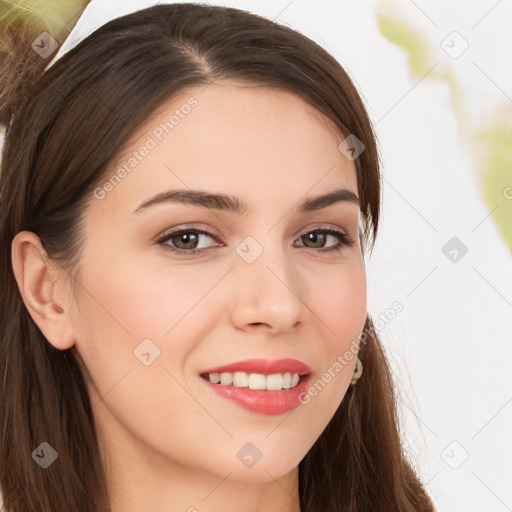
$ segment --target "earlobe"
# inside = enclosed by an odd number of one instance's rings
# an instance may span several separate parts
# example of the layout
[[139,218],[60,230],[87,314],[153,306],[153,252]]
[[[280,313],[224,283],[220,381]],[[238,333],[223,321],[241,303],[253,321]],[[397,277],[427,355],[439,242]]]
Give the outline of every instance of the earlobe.
[[68,349],[75,343],[70,323],[70,317],[64,302],[65,292],[65,279],[59,279],[62,270],[52,269],[52,263],[48,258],[38,236],[34,233],[27,231],[21,231],[13,239],[11,247],[11,256],[14,275],[21,295],[27,309],[32,318],[51,345],[60,350]]

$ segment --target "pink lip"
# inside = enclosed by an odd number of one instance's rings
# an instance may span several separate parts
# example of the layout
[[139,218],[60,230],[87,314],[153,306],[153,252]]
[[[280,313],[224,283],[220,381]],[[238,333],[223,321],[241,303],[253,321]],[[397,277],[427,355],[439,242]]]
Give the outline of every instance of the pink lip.
[[305,375],[311,373],[311,368],[303,362],[293,359],[281,359],[277,360],[259,359],[251,359],[249,360],[241,361],[218,367],[204,370],[202,373],[217,373],[228,372],[232,373],[236,371],[250,373],[257,373],[267,375],[282,373],[297,373],[300,375]]
[[[289,411],[301,405],[300,397],[305,394],[309,384],[311,370],[309,366],[297,360],[291,359],[272,360],[258,359],[252,359],[206,370],[200,374],[206,377],[201,379],[210,389],[218,395],[248,410],[262,414],[271,415],[278,415]],[[278,391],[256,390],[211,383],[204,374],[228,372],[232,373],[236,371],[243,371],[247,373],[257,373],[267,375],[279,373],[297,373],[302,377],[296,387]]]
[[306,395],[311,375],[309,375],[300,379],[296,387],[289,389],[285,389],[278,391],[254,390],[247,388],[242,388],[211,383],[210,381],[202,378],[201,379],[211,390],[224,399],[229,400],[246,409],[257,413],[269,415],[278,415],[289,411],[301,405],[300,397]]

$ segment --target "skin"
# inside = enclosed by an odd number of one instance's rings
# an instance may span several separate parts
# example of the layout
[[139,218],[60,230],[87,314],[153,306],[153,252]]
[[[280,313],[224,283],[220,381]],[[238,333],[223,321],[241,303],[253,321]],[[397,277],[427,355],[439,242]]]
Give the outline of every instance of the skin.
[[[337,149],[343,137],[328,119],[299,98],[287,92],[229,82],[220,82],[189,90],[172,99],[136,133],[131,151],[138,150],[150,132],[193,95],[199,103],[103,200],[94,199],[86,212],[79,295],[72,296],[69,277],[47,258],[36,234],[24,230],[12,242],[12,265],[26,307],[50,344],[61,350],[73,347],[85,373],[104,460],[108,463],[114,512],[166,511],[298,511],[298,465],[330,421],[346,392],[356,364],[355,356],[309,403],[279,416],[250,412],[212,393],[198,374],[204,369],[250,358],[297,358],[312,367],[314,383],[352,345],[363,329],[366,316],[366,277],[359,237],[359,206],[345,201],[300,216],[294,210],[301,200],[343,187],[357,194],[356,166]],[[160,204],[133,214],[140,202],[171,188],[198,189],[235,195],[248,204],[250,211],[243,215],[185,204]],[[190,242],[184,247],[203,248],[203,256],[179,255],[168,251],[154,239],[182,226],[220,232],[220,239],[201,236],[197,246]],[[315,244],[301,235],[328,226],[349,234],[356,244],[325,252],[339,241],[330,235]],[[262,255],[249,264],[234,249],[249,235],[263,247]],[[133,353],[147,337],[160,349],[160,355],[147,367]],[[249,441],[263,454],[260,460],[250,468],[241,463],[236,453]],[[180,236],[164,243],[179,248]]]

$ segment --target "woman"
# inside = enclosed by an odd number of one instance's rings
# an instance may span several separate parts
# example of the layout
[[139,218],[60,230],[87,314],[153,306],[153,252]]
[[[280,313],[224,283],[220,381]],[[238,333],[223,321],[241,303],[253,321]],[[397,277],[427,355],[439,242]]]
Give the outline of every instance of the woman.
[[41,78],[14,90],[2,110],[7,128],[1,171],[1,392],[1,487],[7,511],[247,511],[433,511],[432,504],[401,447],[390,371],[366,307],[365,252],[375,241],[379,218],[380,174],[374,134],[359,95],[338,62],[310,39],[284,26],[237,9],[186,4],[155,5],[105,23],[43,72],[44,60],[24,72]]

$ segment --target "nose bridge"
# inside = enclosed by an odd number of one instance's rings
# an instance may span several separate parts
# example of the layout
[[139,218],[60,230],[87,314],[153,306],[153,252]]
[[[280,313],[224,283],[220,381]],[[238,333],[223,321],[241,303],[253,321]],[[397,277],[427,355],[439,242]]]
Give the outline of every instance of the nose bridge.
[[300,320],[303,309],[303,303],[300,296],[302,288],[300,278],[296,271],[290,252],[277,232],[248,236],[241,241],[236,248],[235,269],[233,278],[235,282],[233,320],[240,328],[244,325],[264,323],[275,329],[281,330],[291,328]]

